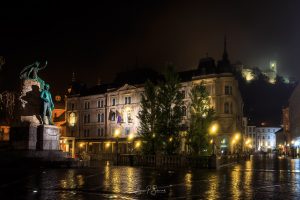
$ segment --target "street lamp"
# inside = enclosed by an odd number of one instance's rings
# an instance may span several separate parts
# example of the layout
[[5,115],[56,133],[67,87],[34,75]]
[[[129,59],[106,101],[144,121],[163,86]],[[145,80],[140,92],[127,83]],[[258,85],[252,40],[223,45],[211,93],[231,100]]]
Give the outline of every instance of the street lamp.
[[137,141],[135,144],[135,149],[139,150],[139,149],[141,146],[141,141]]
[[251,139],[249,137],[245,142],[245,144],[246,150],[250,150],[252,147],[251,143]]
[[234,138],[236,139],[234,140],[239,140],[240,136],[240,134],[238,133],[236,133]]
[[[240,138],[240,133],[236,133],[233,138],[235,138],[233,140],[233,144],[234,146],[233,147],[238,145],[238,142]],[[236,148],[234,148],[234,151],[236,151]]]
[[119,149],[119,145],[118,141],[119,143],[118,139],[119,141],[120,130],[119,129],[115,129],[114,136],[116,139],[116,149],[117,147],[116,154],[116,165],[118,165],[118,158]]
[[215,145],[216,145],[215,141],[215,137],[217,134],[217,130],[218,132],[219,127],[217,123],[213,123],[209,128],[209,134],[212,136],[213,140],[212,138],[213,150],[213,155],[215,155]]
[[235,139],[232,139],[232,143],[233,153],[235,153],[235,148],[234,148],[236,141]]

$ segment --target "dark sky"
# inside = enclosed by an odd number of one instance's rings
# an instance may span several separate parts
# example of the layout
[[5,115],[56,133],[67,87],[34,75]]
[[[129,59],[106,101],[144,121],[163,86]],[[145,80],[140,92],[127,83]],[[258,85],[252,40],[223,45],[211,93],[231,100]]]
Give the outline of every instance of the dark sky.
[[218,60],[222,54],[224,33],[228,39],[228,52],[232,62],[239,60],[248,65],[253,66],[265,67],[271,59],[277,59],[279,64],[279,70],[300,79],[299,55],[300,37],[299,17],[300,1],[295,0],[283,1],[266,0],[260,1],[221,0],[217,1],[150,1],[109,1],[98,4],[89,4],[82,0],[80,5],[70,1],[63,5],[56,3],[31,4],[27,2],[26,3],[7,6],[1,6],[0,19],[0,54],[6,58],[6,63],[0,75],[0,88],[6,88],[16,84],[19,72],[23,67],[37,60],[41,61],[48,60],[48,67],[39,75],[51,84],[54,91],[64,91],[71,79],[72,70],[76,73],[77,78],[91,85],[96,83],[98,76],[104,82],[111,82],[116,72],[135,67],[137,62],[140,66],[148,66],[159,70],[167,62],[171,62],[180,70],[196,68],[199,59],[207,53]]

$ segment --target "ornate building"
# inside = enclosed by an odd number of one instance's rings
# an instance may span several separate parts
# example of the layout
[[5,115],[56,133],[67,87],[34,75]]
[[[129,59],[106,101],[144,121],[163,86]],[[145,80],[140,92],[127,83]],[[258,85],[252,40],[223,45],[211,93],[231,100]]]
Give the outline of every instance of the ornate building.
[[[128,75],[121,74],[128,79],[116,81],[112,84],[100,85],[87,89],[86,88],[78,89],[79,84],[74,81],[68,91],[66,102],[67,136],[75,137],[79,151],[100,152],[111,152],[115,150],[116,143],[119,148],[119,152],[131,152],[140,141],[138,133],[139,121],[137,117],[140,107],[141,95],[144,91],[143,84],[149,78],[153,80],[160,79],[160,76],[150,71],[145,73],[128,72]],[[230,152],[230,143],[232,135],[238,132],[242,132],[243,108],[243,102],[240,93],[238,83],[234,75],[234,70],[228,58],[225,40],[223,58],[216,63],[213,58],[207,57],[200,60],[198,68],[194,70],[179,72],[181,83],[181,90],[184,97],[184,115],[182,123],[188,127],[190,115],[190,100],[189,95],[193,85],[203,83],[207,89],[211,102],[211,106],[215,109],[216,115],[216,119],[219,125],[218,136],[218,142],[222,144],[222,148],[227,148]],[[186,151],[187,149],[183,141],[181,151]],[[117,138],[114,133],[118,133]],[[135,137],[134,141],[130,140]]]
[[257,151],[261,151],[265,152],[270,151],[276,148],[276,138],[277,132],[281,130],[281,128],[279,127],[264,127],[248,126],[247,129],[248,129],[246,134],[245,135],[245,140],[249,139],[250,143],[252,148],[250,149]]

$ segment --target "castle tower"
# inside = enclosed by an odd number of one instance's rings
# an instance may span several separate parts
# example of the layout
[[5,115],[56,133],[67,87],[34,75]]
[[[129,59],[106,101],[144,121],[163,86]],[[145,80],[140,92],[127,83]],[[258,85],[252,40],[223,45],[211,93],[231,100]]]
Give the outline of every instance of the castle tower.
[[269,65],[270,69],[271,70],[276,73],[277,73],[277,64],[276,60],[271,60]]

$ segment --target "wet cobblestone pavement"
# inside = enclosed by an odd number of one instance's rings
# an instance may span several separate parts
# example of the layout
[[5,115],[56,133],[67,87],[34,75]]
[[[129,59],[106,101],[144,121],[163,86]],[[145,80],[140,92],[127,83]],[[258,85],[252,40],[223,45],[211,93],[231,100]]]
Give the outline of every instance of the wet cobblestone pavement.
[[22,171],[14,169],[1,169],[0,194],[0,199],[66,199],[78,200],[83,199],[300,199],[300,160],[296,159],[275,159],[267,157],[255,157],[248,161],[224,168],[218,171],[214,170],[161,170],[149,168],[103,165],[98,168],[78,169],[53,169],[29,171]]

